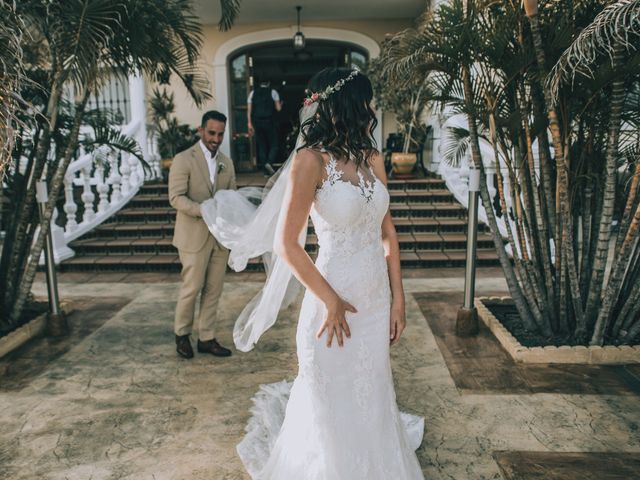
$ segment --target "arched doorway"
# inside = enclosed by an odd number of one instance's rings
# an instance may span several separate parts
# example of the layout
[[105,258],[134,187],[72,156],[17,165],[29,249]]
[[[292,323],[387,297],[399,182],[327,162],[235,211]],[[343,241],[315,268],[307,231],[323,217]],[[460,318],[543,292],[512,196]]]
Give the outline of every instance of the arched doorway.
[[278,137],[278,163],[283,162],[293,146],[298,125],[297,116],[304,94],[304,90],[311,76],[324,67],[357,67],[364,70],[368,59],[368,53],[364,48],[345,42],[310,39],[303,51],[295,51],[290,40],[281,40],[251,45],[234,52],[228,59],[229,85],[229,133],[231,141],[231,155],[238,171],[252,171],[256,168],[255,143],[248,135],[247,122],[247,98],[257,79],[270,81],[271,87],[277,91],[283,103],[283,109],[275,115],[275,121]]

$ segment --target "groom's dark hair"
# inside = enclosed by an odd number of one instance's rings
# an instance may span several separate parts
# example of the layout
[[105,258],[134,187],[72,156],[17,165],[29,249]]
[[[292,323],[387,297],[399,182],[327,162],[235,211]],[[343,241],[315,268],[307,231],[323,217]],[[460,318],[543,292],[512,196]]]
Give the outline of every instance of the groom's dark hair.
[[227,120],[227,118],[223,113],[213,110],[209,111],[207,111],[202,117],[201,123],[201,127],[205,127],[206,124],[208,120],[214,120],[222,122],[226,124]]

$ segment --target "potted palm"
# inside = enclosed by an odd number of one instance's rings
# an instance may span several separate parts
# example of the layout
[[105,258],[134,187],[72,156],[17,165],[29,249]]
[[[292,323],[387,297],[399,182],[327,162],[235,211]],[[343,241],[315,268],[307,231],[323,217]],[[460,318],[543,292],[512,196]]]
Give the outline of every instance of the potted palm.
[[398,127],[396,138],[401,141],[392,141],[388,147],[392,149],[390,162],[392,167],[394,176],[410,176],[417,162],[417,153],[422,147],[428,129],[422,119],[429,102],[430,98],[425,77],[416,71],[410,72],[398,82],[398,78],[392,78],[388,70],[383,67],[387,61],[387,52],[392,51],[393,45],[396,41],[395,37],[391,36],[384,41],[384,47],[380,56],[370,62],[368,73],[372,83],[376,105],[384,111],[395,114]]
[[173,158],[176,154],[194,144],[198,140],[197,131],[186,124],[180,124],[174,116],[175,108],[174,97],[173,93],[169,93],[164,89],[154,88],[150,102],[152,122],[151,130],[154,131],[158,146],[158,150],[161,158],[160,162],[163,178],[166,180]]

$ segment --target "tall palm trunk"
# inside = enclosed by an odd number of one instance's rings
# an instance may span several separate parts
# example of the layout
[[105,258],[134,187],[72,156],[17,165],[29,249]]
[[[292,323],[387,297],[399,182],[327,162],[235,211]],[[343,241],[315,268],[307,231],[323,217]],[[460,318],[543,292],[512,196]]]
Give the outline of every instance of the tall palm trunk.
[[[543,91],[546,104],[549,126],[553,141],[555,157],[557,168],[557,184],[558,196],[557,203],[560,207],[562,225],[558,229],[556,233],[560,232],[561,247],[556,244],[556,251],[557,257],[563,258],[567,271],[571,298],[577,325],[576,336],[580,337],[584,336],[586,329],[579,284],[573,240],[571,214],[569,207],[568,184],[568,165],[564,150],[564,144],[557,113],[554,107],[553,99],[548,89],[543,85],[542,74],[539,79]],[[537,11],[528,12],[538,67],[541,74],[546,73],[545,62],[545,56]],[[562,255],[558,248],[566,248],[566,255]]]
[[[640,282],[636,281],[628,293],[626,302],[622,307],[615,322],[612,336],[620,341],[625,339],[628,334],[628,330],[636,319],[636,311],[640,303]],[[638,237],[638,227],[640,223],[636,223],[635,230],[629,229],[636,238]]]
[[51,218],[63,185],[64,177],[77,147],[80,128],[89,96],[92,89],[88,85],[84,90],[82,98],[76,107],[73,125],[69,134],[69,141],[63,158],[58,165],[52,178],[49,196],[43,217],[40,222],[40,231],[32,248],[30,259],[24,272],[11,312],[10,319],[13,323],[17,322],[21,315],[32,286],[46,238],[49,233]]
[[[521,120],[525,134],[527,154],[527,162],[536,221],[537,233],[533,240],[538,244],[536,250],[540,251],[539,265],[543,271],[544,279],[544,285],[539,286],[543,293],[542,301],[545,314],[549,316],[552,322],[557,322],[554,309],[555,301],[555,297],[550,252],[548,246],[548,221],[546,216],[543,211],[544,193],[543,187],[538,185],[536,181],[536,173],[532,145],[532,138],[527,115],[522,115]],[[523,113],[528,111],[524,102],[524,91],[521,91],[520,100],[521,103],[520,108]]]
[[519,286],[515,272],[506,252],[498,226],[490,195],[488,191],[482,158],[480,151],[474,107],[473,94],[469,66],[462,65],[462,75],[469,128],[472,159],[475,167],[480,170],[480,193],[486,213],[499,259],[503,269],[509,290],[519,314],[527,328],[533,331],[539,329],[546,335],[550,334],[549,326],[545,325],[540,311],[530,307]]
[[622,219],[616,241],[615,256],[613,261],[615,264],[619,256],[618,251],[619,253],[622,242],[629,227],[632,216],[631,213],[635,202],[636,202],[638,191],[638,187],[640,183],[640,158],[636,160],[634,172],[628,194]]
[[[513,253],[513,257],[517,273],[523,286],[525,293],[529,294],[532,290],[530,275],[526,267],[526,262],[522,259],[527,257],[526,247],[522,244],[521,248],[526,248],[523,252],[523,256],[518,255],[518,249],[509,218],[509,214],[504,189],[504,182],[500,164],[499,163],[500,154],[497,145],[497,141],[495,116],[492,111],[489,115],[490,131],[490,136],[497,164],[496,172],[497,174],[497,186],[501,209],[502,209],[508,241]],[[509,175],[512,176],[511,169],[509,166]],[[520,224],[518,218],[516,226]],[[519,206],[519,200],[516,201]],[[513,192],[511,195],[514,198]],[[512,181],[511,184],[516,183]]]
[[[610,106],[609,129],[607,141],[606,166],[606,176],[603,211],[599,232],[598,244],[594,266],[594,280],[591,285],[587,306],[587,321],[589,322],[597,316],[591,341],[591,345],[601,345],[604,339],[604,335],[612,307],[617,300],[624,270],[623,266],[627,264],[628,260],[629,238],[624,240],[618,262],[613,265],[611,274],[608,280],[604,296],[601,300],[602,284],[611,238],[611,226],[615,204],[617,180],[617,171],[618,149],[623,107],[625,95],[625,83],[624,78],[618,78],[612,84],[612,91],[610,99]],[[623,48],[619,46],[614,49],[613,68],[621,65]],[[603,301],[599,314],[596,309],[599,301]]]
[[556,221],[556,212],[555,193],[553,188],[551,175],[553,166],[549,151],[550,150],[547,132],[548,125],[546,119],[544,109],[544,101],[538,85],[532,82],[531,87],[531,95],[534,118],[539,119],[544,122],[544,129],[537,135],[538,143],[538,154],[540,165],[540,169],[542,180],[542,184],[544,191],[544,198],[551,238],[553,238]]
[[[34,231],[33,224],[37,214],[35,192],[36,183],[41,177],[45,167],[51,144],[52,134],[56,127],[63,82],[60,73],[53,83],[52,90],[48,100],[42,124],[42,130],[36,145],[34,162],[25,180],[25,189],[24,198],[18,210],[10,242],[11,247],[6,250],[6,261],[2,263],[7,276],[3,302],[3,314],[4,329],[12,329],[16,324],[19,318],[14,318],[9,314],[16,297],[21,280],[21,276],[31,248]],[[3,258],[5,254],[3,249]]]

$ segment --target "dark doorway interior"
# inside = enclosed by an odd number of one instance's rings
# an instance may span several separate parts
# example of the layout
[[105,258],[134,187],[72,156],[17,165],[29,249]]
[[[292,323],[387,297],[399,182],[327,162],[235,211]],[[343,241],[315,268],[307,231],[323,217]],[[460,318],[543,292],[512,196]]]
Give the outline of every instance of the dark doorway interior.
[[298,112],[304,98],[304,90],[310,78],[317,72],[325,67],[354,66],[364,69],[367,59],[365,52],[361,49],[352,45],[339,42],[308,40],[305,49],[301,51],[295,51],[291,41],[286,40],[254,46],[237,53],[230,58],[231,88],[231,138],[233,159],[239,171],[253,171],[256,166],[254,141],[247,134],[247,96],[256,81],[269,80],[283,102],[283,110],[275,115],[278,134],[278,163],[283,163],[294,145],[298,124]]

